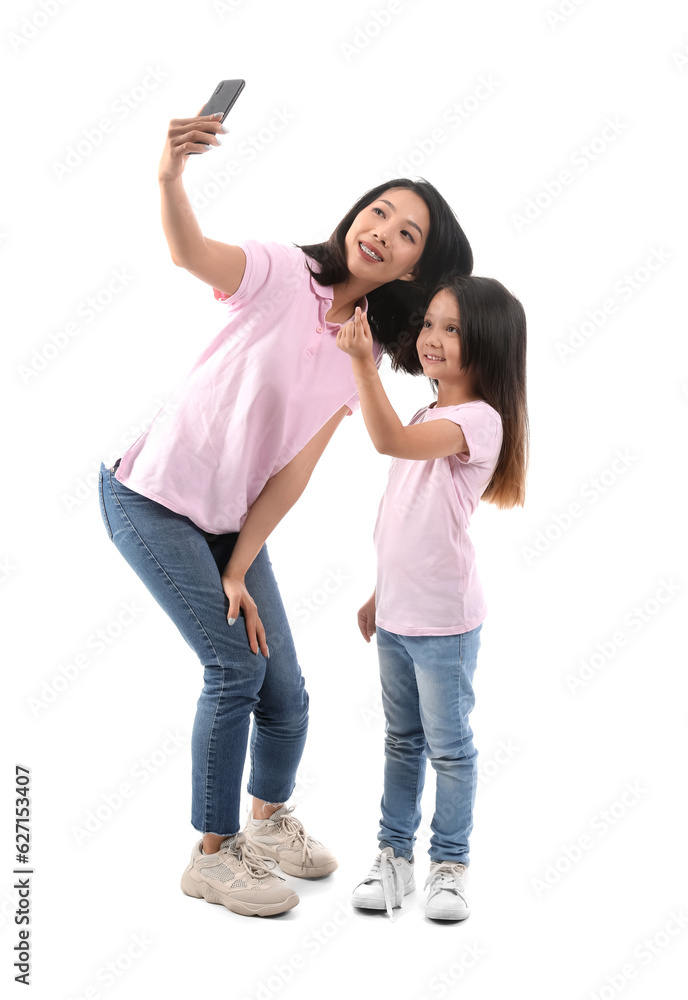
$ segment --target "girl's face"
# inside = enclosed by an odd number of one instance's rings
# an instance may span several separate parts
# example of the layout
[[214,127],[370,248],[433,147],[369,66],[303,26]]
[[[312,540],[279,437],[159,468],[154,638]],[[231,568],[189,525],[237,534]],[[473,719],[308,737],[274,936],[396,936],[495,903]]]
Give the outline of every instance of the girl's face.
[[430,221],[429,210],[424,200],[414,192],[405,188],[395,188],[383,191],[379,198],[358,213],[345,237],[345,247],[347,263],[350,274],[371,283],[373,288],[396,279],[412,280],[414,268],[420,258],[426,243]]
[[435,294],[426,311],[423,326],[417,340],[417,352],[423,367],[423,371],[428,377],[441,380],[444,385],[461,384],[465,379],[465,375],[462,371],[459,307],[455,297],[447,288]]

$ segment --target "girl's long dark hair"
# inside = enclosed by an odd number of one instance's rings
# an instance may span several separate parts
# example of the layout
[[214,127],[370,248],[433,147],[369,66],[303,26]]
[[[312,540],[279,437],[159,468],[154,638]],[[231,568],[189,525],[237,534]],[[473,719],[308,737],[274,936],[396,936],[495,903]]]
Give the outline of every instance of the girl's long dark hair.
[[471,273],[473,262],[471,247],[452,209],[436,188],[424,178],[416,181],[406,178],[397,178],[376,186],[363,194],[342,219],[326,242],[310,245],[296,245],[322,266],[318,273],[309,266],[310,273],[319,284],[326,286],[343,282],[349,277],[345,248],[345,237],[355,218],[361,210],[375,201],[386,191],[396,188],[408,188],[422,198],[428,207],[430,223],[425,246],[415,269],[415,281],[393,280],[368,293],[368,320],[372,335],[384,345],[384,351],[390,357],[393,370],[404,369],[408,346],[414,345],[422,324],[429,289],[448,271],[467,276]]
[[[503,509],[524,504],[526,477],[529,459],[529,424],[526,393],[526,353],[527,341],[526,318],[522,304],[498,281],[487,277],[452,275],[440,281],[432,291],[426,304],[440,291],[447,289],[456,299],[459,310],[461,360],[464,370],[471,373],[475,394],[494,408],[502,419],[503,440],[497,466],[481,498]],[[422,373],[422,366],[415,345],[407,353],[405,368],[415,374]],[[436,396],[438,381],[430,379]]]

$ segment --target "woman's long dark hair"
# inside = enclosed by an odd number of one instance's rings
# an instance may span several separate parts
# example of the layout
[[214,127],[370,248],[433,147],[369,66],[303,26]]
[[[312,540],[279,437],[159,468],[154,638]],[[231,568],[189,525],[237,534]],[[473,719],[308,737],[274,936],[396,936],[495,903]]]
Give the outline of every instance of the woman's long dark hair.
[[[438,282],[427,301],[427,306],[438,292],[446,289],[457,299],[462,369],[471,373],[475,394],[499,412],[502,421],[503,441],[496,468],[481,498],[503,509],[524,504],[526,477],[529,459],[529,424],[526,393],[526,353],[527,341],[526,316],[521,302],[498,281],[488,277],[452,275]],[[422,373],[422,366],[414,343],[405,356],[405,369],[414,374]],[[430,379],[436,396],[438,383],[436,379]]]
[[296,245],[322,266],[318,273],[309,266],[310,273],[319,284],[326,286],[344,282],[349,276],[346,260],[345,237],[355,218],[361,210],[375,201],[387,190],[406,187],[423,199],[428,208],[430,221],[425,247],[415,267],[415,281],[393,280],[368,293],[368,320],[373,337],[384,345],[384,351],[390,358],[394,370],[403,369],[409,345],[414,345],[422,324],[429,291],[444,274],[451,272],[466,275],[471,273],[473,262],[471,247],[451,207],[433,185],[424,179],[416,181],[406,178],[398,178],[376,186],[365,193],[347,212],[326,242],[310,245]]

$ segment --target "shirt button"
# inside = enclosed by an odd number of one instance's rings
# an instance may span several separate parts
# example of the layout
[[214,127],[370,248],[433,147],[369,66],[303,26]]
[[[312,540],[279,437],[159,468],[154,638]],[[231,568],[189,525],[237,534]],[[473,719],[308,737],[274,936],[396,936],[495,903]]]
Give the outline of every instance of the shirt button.
[[322,334],[323,328],[322,326],[317,326],[316,331],[317,332]]

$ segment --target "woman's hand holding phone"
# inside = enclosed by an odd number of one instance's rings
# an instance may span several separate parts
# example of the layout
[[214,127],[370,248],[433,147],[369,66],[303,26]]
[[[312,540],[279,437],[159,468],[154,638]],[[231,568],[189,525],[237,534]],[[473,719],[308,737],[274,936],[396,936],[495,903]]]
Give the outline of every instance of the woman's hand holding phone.
[[159,182],[174,180],[182,174],[187,161],[187,154],[192,153],[203,153],[213,146],[221,146],[216,133],[230,131],[221,123],[222,111],[214,114],[171,120],[163,153],[159,163],[158,174]]

